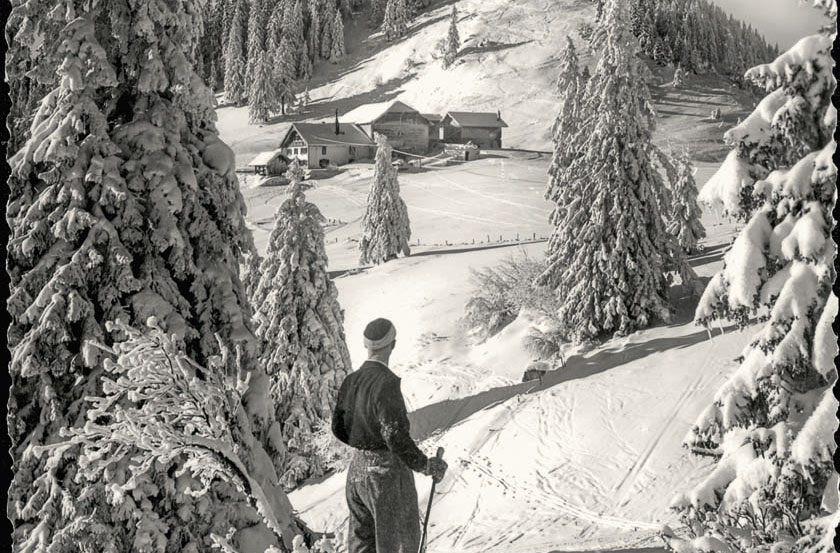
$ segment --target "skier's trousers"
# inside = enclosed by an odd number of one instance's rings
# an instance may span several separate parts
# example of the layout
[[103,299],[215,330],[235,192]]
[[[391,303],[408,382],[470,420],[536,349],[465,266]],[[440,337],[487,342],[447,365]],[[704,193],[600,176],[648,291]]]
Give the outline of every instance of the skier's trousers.
[[394,454],[387,450],[377,450],[373,451],[355,450],[347,473],[346,497],[349,509],[348,553],[417,553],[420,539],[420,523],[417,494],[412,471]]

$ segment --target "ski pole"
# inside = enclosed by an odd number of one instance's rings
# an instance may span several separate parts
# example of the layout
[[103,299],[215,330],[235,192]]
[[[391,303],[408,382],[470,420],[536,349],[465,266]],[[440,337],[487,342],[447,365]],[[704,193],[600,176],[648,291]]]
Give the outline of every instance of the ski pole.
[[[426,549],[426,541],[428,529],[428,525],[435,489],[436,482],[433,480],[426,512],[424,522],[418,553],[425,553]],[[444,451],[444,447],[438,447],[435,458],[442,459]]]

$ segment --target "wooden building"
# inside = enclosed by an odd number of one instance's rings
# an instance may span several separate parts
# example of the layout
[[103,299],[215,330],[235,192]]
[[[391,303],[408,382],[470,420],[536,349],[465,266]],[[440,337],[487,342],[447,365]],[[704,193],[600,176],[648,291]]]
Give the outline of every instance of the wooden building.
[[440,130],[443,117],[442,115],[430,113],[423,113],[422,115],[429,123],[429,150],[431,151],[441,143],[442,137]]
[[429,121],[422,116],[417,110],[400,101],[394,101],[363,105],[349,112],[342,117],[343,122],[360,126],[371,140],[377,132],[386,136],[391,146],[395,150],[416,154],[425,154],[429,147]]
[[450,111],[445,114],[440,125],[440,140],[446,143],[457,143],[464,144],[471,142],[482,148],[497,149],[502,147],[502,128],[509,126],[501,118],[499,112],[460,112]]
[[283,175],[287,169],[290,161],[289,157],[283,155],[282,150],[278,149],[273,151],[261,152],[253,159],[247,165],[253,169],[254,173],[266,176],[270,176]]
[[336,123],[293,123],[280,143],[280,151],[290,158],[296,158],[303,166],[314,169],[327,167],[329,165],[341,165],[360,160],[373,159],[375,152],[375,144],[367,134],[357,125],[346,123]]

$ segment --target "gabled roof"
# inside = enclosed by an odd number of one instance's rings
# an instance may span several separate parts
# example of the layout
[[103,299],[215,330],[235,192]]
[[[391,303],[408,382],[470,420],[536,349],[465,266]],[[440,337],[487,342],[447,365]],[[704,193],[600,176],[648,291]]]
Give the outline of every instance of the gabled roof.
[[509,126],[494,112],[460,112],[450,111],[446,114],[452,119],[454,126],[467,127],[481,127],[500,128]]
[[341,120],[346,122],[358,124],[369,124],[374,122],[387,113],[419,113],[417,110],[398,100],[391,100],[393,101],[368,104],[360,106],[344,115]]
[[282,154],[282,150],[278,149],[278,150],[262,152],[260,153],[247,164],[250,166],[262,166],[266,165],[278,156],[288,163],[289,158]]
[[282,140],[281,145],[286,144],[287,139],[292,131],[296,131],[303,141],[308,145],[331,145],[338,144],[372,146],[375,144],[358,125],[347,123],[339,123],[339,134],[335,134],[335,122],[325,122],[323,123],[293,123]]
[[421,116],[428,120],[429,122],[434,123],[439,123],[443,118],[443,116],[439,114],[429,113],[421,113]]

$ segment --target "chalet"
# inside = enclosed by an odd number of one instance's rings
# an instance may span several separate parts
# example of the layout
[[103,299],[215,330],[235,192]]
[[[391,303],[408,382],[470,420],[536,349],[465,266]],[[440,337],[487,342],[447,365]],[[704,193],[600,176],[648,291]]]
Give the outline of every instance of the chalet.
[[341,165],[364,159],[372,159],[375,154],[375,144],[358,125],[347,123],[293,123],[280,143],[280,151],[290,158],[298,159],[304,167],[313,168],[324,168],[330,165]]
[[282,150],[278,149],[273,151],[261,152],[253,159],[247,165],[253,169],[254,173],[266,176],[271,176],[282,175],[286,170],[290,161],[289,157],[283,155]]
[[445,114],[440,124],[440,140],[446,143],[459,143],[464,144],[471,142],[482,148],[502,148],[502,128],[509,126],[501,118],[499,112],[460,112],[450,111]]
[[369,138],[373,139],[376,132],[386,136],[391,146],[396,150],[416,154],[423,154],[428,151],[429,143],[429,122],[415,109],[402,102],[394,101],[362,105],[344,115],[341,119],[347,123],[359,125],[365,132]]

